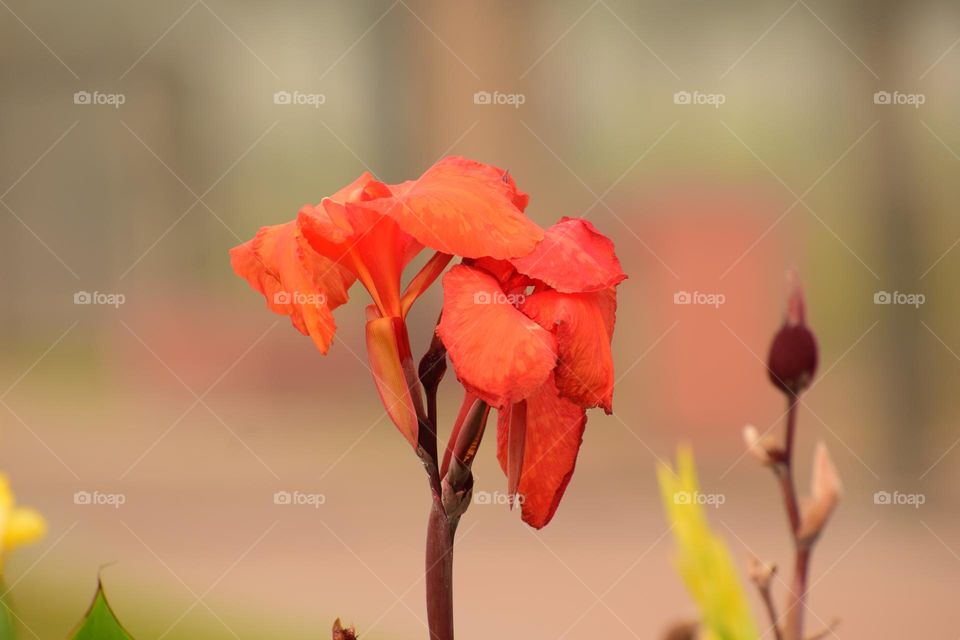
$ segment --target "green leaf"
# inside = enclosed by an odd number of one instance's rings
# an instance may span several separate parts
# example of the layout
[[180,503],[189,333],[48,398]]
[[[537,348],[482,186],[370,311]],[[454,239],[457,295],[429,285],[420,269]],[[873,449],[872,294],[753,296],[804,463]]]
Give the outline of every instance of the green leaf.
[[107,600],[103,589],[102,582],[98,582],[96,597],[89,608],[79,628],[70,639],[73,640],[133,640],[131,635],[124,629],[117,619]]
[[[17,637],[15,621],[8,597],[0,597],[0,640],[13,640]],[[0,589],[5,589],[2,583],[0,583]]]

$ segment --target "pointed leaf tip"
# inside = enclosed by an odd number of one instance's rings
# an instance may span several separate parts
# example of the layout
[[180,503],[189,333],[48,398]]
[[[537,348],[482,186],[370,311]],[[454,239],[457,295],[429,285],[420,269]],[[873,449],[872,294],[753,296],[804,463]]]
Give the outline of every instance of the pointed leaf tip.
[[117,619],[106,597],[102,582],[98,580],[98,587],[95,597],[77,631],[71,636],[71,640],[133,640],[132,636],[126,631]]

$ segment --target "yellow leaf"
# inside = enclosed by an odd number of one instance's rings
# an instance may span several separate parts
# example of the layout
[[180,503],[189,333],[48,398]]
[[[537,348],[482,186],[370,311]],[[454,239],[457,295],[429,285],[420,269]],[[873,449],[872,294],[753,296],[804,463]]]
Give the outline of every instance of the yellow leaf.
[[706,517],[703,496],[700,492],[693,456],[688,448],[678,450],[676,472],[667,464],[658,465],[657,473],[662,499],[678,548],[677,567],[690,594],[697,606],[708,638],[715,640],[757,640],[759,635],[747,603],[747,599],[730,553],[723,539],[713,534]]

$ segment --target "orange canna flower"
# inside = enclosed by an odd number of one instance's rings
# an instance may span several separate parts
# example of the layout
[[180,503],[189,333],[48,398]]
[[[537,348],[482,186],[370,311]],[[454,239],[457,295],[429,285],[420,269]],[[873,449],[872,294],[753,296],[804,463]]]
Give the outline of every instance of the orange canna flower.
[[[388,186],[367,173],[316,205],[304,205],[293,222],[262,228],[253,239],[230,250],[234,270],[266,298],[268,309],[290,317],[294,327],[311,338],[321,353],[327,353],[337,329],[332,312],[347,301],[349,289],[358,279],[373,300],[367,312],[368,355],[378,391],[392,420],[415,449],[418,442],[419,391],[415,393],[417,382],[404,320],[414,301],[434,282],[455,254],[467,257],[492,256],[505,259],[529,253],[543,237],[543,231],[522,214],[528,200],[507,173],[492,166],[456,157],[448,157],[436,163],[417,180]],[[402,291],[401,282],[404,269],[427,246],[436,252]]]
[[443,277],[444,299],[442,318],[436,331],[446,347],[460,382],[473,394],[498,409],[498,458],[507,477],[510,494],[522,497],[522,518],[529,524],[540,529],[551,520],[573,472],[586,422],[585,408],[600,407],[611,413],[614,380],[611,344],[616,310],[616,287],[625,277],[610,241],[585,220],[565,218],[545,231],[544,238],[530,254],[506,260],[487,257],[456,266]]

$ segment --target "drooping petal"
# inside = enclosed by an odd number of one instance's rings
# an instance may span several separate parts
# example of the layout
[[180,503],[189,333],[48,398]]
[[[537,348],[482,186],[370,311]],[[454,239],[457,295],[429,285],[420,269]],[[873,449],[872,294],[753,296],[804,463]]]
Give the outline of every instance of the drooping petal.
[[542,385],[556,364],[556,341],[552,334],[517,310],[492,276],[472,267],[457,265],[443,276],[444,298],[442,318],[436,330],[447,349],[458,378],[466,387],[492,406],[499,408],[523,399]]
[[540,280],[556,290],[567,293],[592,292],[612,287],[626,278],[614,251],[613,243],[586,220],[566,217],[546,230],[543,240],[527,255],[510,260],[518,271],[533,278]]
[[[553,517],[568,484],[573,474],[586,423],[585,410],[559,396],[551,378],[526,400],[526,423],[523,462],[518,489],[522,507],[522,517],[525,522],[538,529],[548,524]],[[501,466],[507,466],[506,447],[498,447]]]
[[525,400],[504,408],[498,412],[497,453],[502,468],[508,479],[508,492],[512,506],[519,489],[519,484],[522,478],[522,473],[527,426],[527,404]]
[[295,222],[261,228],[253,239],[230,250],[233,270],[266,298],[268,308],[278,314],[290,316],[292,324],[302,333],[311,337],[319,350],[325,355],[332,341],[336,327],[331,311],[348,300],[347,291],[354,281],[354,275],[343,266],[315,252],[304,240]]
[[389,186],[395,197],[373,200],[370,204],[398,221],[399,225],[423,244],[441,252],[472,258],[487,256],[503,259],[530,253],[543,236],[543,231],[522,213],[529,198],[518,190],[512,178],[504,171],[493,166],[457,157],[447,157],[436,163],[417,180]]
[[557,388],[562,396],[583,407],[602,407],[609,414],[612,410],[612,399],[614,383],[614,373],[611,346],[616,307],[616,294],[613,288],[591,293],[567,294],[554,291],[543,291],[526,298],[521,308],[523,312],[543,327],[554,332],[558,347],[558,363],[555,373]]
[[366,328],[366,338],[368,355],[376,386],[382,402],[388,414],[401,433],[416,450],[418,443],[419,424],[410,385],[412,372],[412,359],[408,349],[409,342],[406,336],[406,327],[399,317],[380,317],[368,321]]

